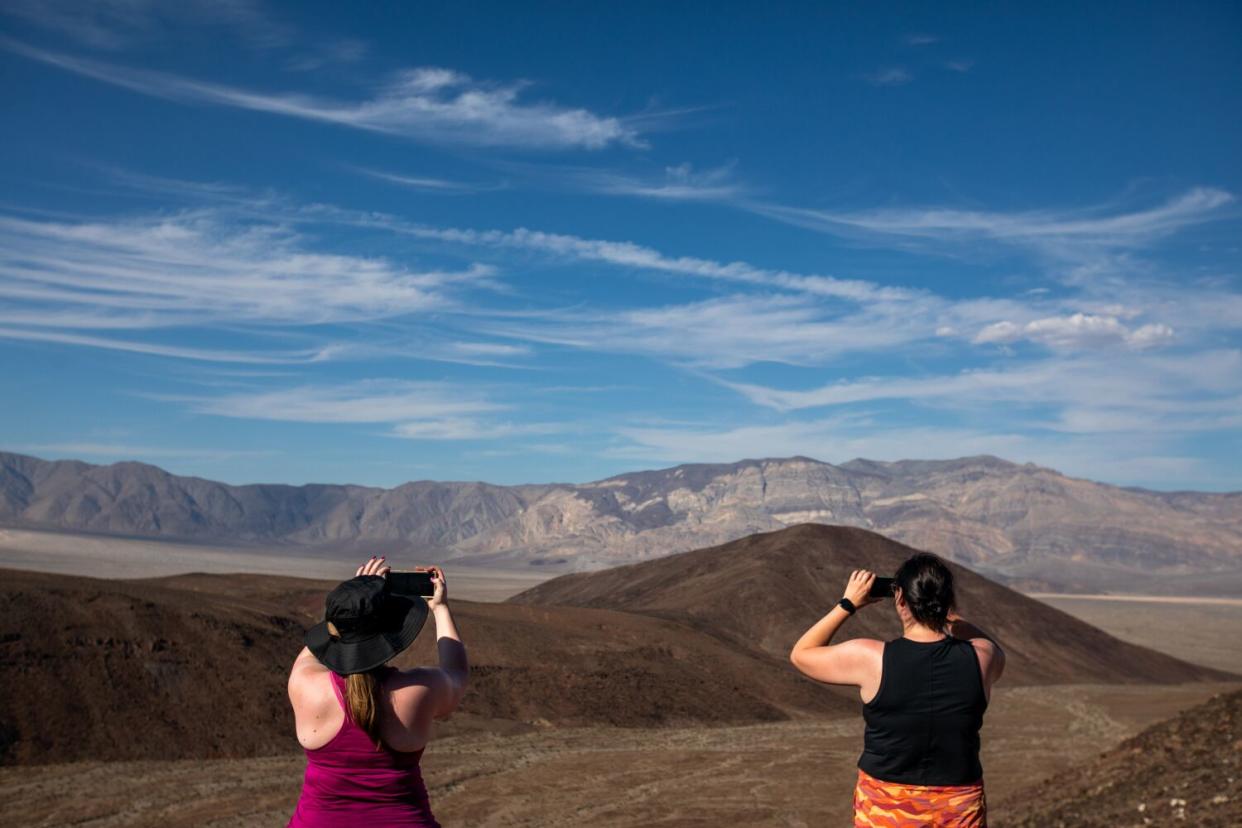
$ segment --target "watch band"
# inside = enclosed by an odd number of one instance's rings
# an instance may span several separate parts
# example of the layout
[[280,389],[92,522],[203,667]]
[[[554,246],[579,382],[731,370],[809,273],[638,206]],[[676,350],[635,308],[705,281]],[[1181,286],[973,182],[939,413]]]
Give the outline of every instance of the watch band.
[[856,612],[857,608],[849,599],[843,597],[837,604],[848,612],[851,616]]

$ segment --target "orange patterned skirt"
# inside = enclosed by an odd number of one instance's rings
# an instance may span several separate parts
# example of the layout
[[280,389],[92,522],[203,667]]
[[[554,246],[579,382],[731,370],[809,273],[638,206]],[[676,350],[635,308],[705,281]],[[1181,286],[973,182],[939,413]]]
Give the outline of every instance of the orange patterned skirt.
[[860,770],[854,798],[855,828],[983,828],[987,826],[986,803],[982,781],[971,785],[953,786],[924,786],[887,782],[876,779]]

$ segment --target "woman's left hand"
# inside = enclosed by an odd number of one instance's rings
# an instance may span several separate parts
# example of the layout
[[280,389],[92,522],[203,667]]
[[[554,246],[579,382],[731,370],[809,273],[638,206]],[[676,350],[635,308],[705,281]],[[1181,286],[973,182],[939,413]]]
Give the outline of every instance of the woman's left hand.
[[874,572],[867,570],[854,570],[847,582],[844,595],[855,607],[860,608],[875,601],[870,595],[870,590],[876,576]]
[[368,561],[358,568],[356,572],[356,577],[367,575],[373,575],[381,577],[385,577],[391,569],[386,563],[386,557],[380,557],[372,556]]

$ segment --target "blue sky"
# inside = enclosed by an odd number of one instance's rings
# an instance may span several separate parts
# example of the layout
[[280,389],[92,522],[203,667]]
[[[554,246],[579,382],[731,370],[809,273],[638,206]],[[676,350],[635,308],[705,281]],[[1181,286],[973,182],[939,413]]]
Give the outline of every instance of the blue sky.
[[136,459],[227,482],[586,481],[636,468],[802,454],[825,460],[939,458],[988,453],[1123,485],[1239,490],[1242,464],[1242,169],[1242,11],[1234,4],[784,4],[596,4],[438,3],[394,4],[12,0],[0,12],[0,360],[9,397],[0,414],[4,449],[97,462]]

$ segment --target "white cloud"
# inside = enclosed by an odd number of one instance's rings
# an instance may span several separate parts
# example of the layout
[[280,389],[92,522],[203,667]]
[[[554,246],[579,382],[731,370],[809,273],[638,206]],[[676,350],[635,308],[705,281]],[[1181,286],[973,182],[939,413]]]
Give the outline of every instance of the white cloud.
[[374,319],[446,308],[455,289],[488,284],[495,271],[479,264],[460,271],[412,272],[384,258],[313,252],[308,239],[283,225],[240,221],[224,211],[202,210],[113,220],[50,221],[0,215],[0,296],[11,304],[0,312],[0,323],[87,329],[150,328],[216,323],[300,326]]
[[866,80],[874,86],[897,86],[906,84],[913,80],[913,75],[903,67],[896,66],[883,68],[865,76]]
[[521,436],[563,433],[568,430],[563,425],[543,423],[521,423],[486,421],[468,418],[447,419],[406,422],[395,425],[391,436],[408,439],[423,440],[494,440]]
[[0,8],[0,12],[44,28],[64,34],[90,47],[116,50],[139,43],[164,39],[179,26],[226,28],[246,43],[257,48],[270,48],[286,44],[292,36],[292,29],[268,17],[258,3],[247,0],[174,0],[88,0],[7,0]]
[[733,178],[733,164],[705,170],[695,170],[689,162],[674,166],[666,167],[662,177],[654,180],[616,172],[596,170],[579,170],[569,172],[570,179],[588,191],[610,195],[631,196],[669,201],[729,201],[745,194],[746,189]]
[[78,346],[198,361],[246,364],[296,364],[317,362],[330,357],[331,348],[322,347],[297,351],[275,351],[255,352],[187,347],[72,333],[63,331],[0,327],[0,338]]
[[303,386],[283,389],[247,391],[206,398],[160,397],[185,402],[196,412],[235,418],[317,423],[394,423],[406,421],[437,422],[500,410],[503,406],[490,401],[480,392],[466,387],[444,383],[391,380],[371,380],[332,386]]
[[143,94],[184,103],[224,106],[329,123],[434,143],[538,149],[598,149],[615,144],[642,146],[636,127],[621,119],[546,102],[524,102],[519,99],[527,83],[496,84],[477,81],[462,73],[440,67],[423,67],[402,71],[368,98],[354,101],[333,100],[303,93],[270,93],[208,82],[151,70],[130,68],[33,48],[6,38],[0,38],[0,47],[77,74]]
[[778,362],[802,365],[818,365],[843,353],[877,351],[896,347],[931,334],[925,319],[902,318],[902,307],[914,312],[914,305],[878,305],[858,312],[842,314],[799,296],[738,294],[709,300],[657,307],[602,311],[574,310],[477,323],[483,331],[494,335],[590,350],[640,354],[702,368],[735,368],[759,362]]
[[1167,355],[1133,352],[1120,359],[1116,354],[1040,360],[1009,367],[916,376],[874,377],[842,381],[804,390],[784,390],[751,383],[719,381],[761,407],[786,412],[892,400],[929,408],[973,413],[977,418],[992,410],[1010,427],[1072,433],[1165,433],[1222,430],[1242,425],[1242,351],[1225,349]]
[[494,185],[488,185],[482,186],[469,183],[429,177],[410,176],[362,167],[349,167],[354,171],[371,178],[388,182],[412,189],[452,193],[469,193],[498,188]]
[[941,38],[938,36],[926,33],[912,33],[905,36],[903,39],[906,44],[910,46],[920,46],[931,45],[940,42]]
[[241,419],[330,424],[342,423],[391,425],[387,436],[415,440],[494,440],[518,436],[563,433],[571,428],[563,424],[507,421],[496,418],[500,413],[510,410],[512,406],[494,401],[481,389],[458,383],[376,379],[335,385],[307,385],[287,388],[246,390],[212,397],[192,397],[165,395],[145,395],[151,398],[184,404],[197,413]]
[[1069,316],[1039,318],[1020,325],[1010,321],[996,322],[988,325],[978,332],[972,341],[978,344],[990,343],[1005,344],[1025,339],[1058,349],[1087,348],[1122,344],[1139,349],[1170,343],[1175,335],[1171,326],[1160,323],[1150,323],[1131,330],[1115,316],[1076,313]]
[[450,350],[462,354],[474,356],[500,357],[529,356],[534,350],[528,346],[501,343],[479,342],[456,342],[450,344]]
[[727,263],[690,256],[674,257],[632,242],[593,239],[521,228],[512,231],[441,228],[395,222],[379,217],[359,217],[358,221],[375,223],[398,232],[447,242],[487,247],[528,249],[559,257],[607,263],[614,266],[647,270],[727,282],[755,285],[855,301],[901,299],[918,295],[918,291],[904,288],[883,286],[872,282],[762,268],[740,261]]
[[865,211],[820,210],[754,203],[747,205],[750,209],[773,218],[807,228],[837,234],[865,234],[925,240],[937,243],[990,240],[1033,247],[1045,252],[1067,254],[1112,249],[1142,247],[1185,227],[1221,218],[1219,209],[1235,200],[1229,192],[1209,187],[1197,187],[1154,207],[1124,210],[1102,206],[1081,210],[1045,210],[1008,213],[964,210],[944,207],[888,208]]

